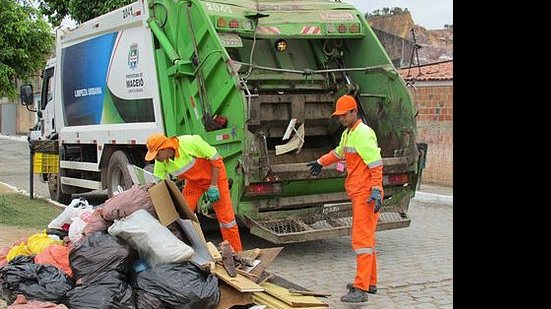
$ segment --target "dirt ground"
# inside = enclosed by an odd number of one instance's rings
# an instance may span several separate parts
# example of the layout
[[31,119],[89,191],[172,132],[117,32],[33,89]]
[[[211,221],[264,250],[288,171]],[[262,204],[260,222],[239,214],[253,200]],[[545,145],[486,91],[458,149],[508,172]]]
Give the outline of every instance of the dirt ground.
[[13,188],[8,187],[5,185],[1,183],[0,184],[0,193],[4,193],[15,192],[11,189]]

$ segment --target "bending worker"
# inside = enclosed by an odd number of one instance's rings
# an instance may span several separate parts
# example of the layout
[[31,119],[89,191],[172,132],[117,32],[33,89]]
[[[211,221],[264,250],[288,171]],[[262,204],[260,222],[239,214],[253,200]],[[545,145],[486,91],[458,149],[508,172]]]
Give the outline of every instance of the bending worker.
[[228,241],[236,252],[243,251],[237,224],[232,206],[225,166],[221,157],[215,148],[206,143],[199,135],[184,135],[170,138],[160,133],[153,133],[148,137],[146,145],[148,150],[144,160],[150,161],[155,159],[154,174],[163,179],[169,174],[181,180],[185,180],[185,185],[182,191],[184,198],[192,211],[195,211],[199,199],[205,193],[208,201],[213,203],[213,207],[217,217],[223,239]]
[[343,95],[337,100],[336,110],[331,116],[338,116],[341,123],[347,128],[343,133],[338,147],[314,161],[307,163],[313,176],[319,175],[323,167],[336,163],[342,164],[343,159],[346,164],[347,176],[345,182],[346,193],[352,202],[353,217],[352,222],[352,247],[356,254],[357,269],[354,282],[347,285],[349,293],[341,297],[341,302],[366,302],[368,297],[367,293],[375,294],[377,281],[375,244],[375,232],[380,209],[382,205],[383,195],[382,176],[383,166],[375,132],[358,118],[358,110],[355,98],[349,95]]

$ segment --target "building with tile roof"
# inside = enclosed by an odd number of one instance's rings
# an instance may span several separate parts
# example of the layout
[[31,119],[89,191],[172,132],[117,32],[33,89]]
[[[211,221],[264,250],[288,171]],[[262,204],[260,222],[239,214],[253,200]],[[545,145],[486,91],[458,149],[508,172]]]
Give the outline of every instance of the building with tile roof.
[[400,74],[407,83],[418,110],[417,120],[418,142],[423,142],[428,144],[426,168],[423,173],[422,182],[448,186],[453,186],[453,60],[449,60],[400,70]]

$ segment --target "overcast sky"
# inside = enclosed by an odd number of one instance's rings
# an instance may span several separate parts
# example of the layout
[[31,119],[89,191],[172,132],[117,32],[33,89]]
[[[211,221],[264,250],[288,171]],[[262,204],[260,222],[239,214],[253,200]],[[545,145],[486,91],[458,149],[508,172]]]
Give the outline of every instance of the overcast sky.
[[412,15],[413,20],[416,24],[429,29],[443,29],[445,24],[453,24],[453,0],[342,0],[353,5],[362,12],[369,12],[386,7],[392,8],[393,7],[408,8]]

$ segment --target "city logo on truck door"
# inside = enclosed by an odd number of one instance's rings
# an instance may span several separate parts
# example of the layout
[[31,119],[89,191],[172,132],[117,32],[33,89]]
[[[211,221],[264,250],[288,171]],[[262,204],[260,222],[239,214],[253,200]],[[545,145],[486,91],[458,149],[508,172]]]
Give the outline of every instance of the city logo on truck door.
[[138,45],[137,43],[133,43],[130,47],[130,49],[128,55],[128,65],[131,70],[133,70],[137,68],[139,61],[139,52]]

